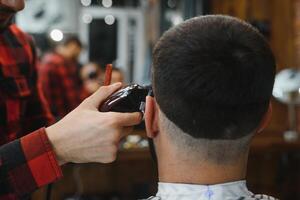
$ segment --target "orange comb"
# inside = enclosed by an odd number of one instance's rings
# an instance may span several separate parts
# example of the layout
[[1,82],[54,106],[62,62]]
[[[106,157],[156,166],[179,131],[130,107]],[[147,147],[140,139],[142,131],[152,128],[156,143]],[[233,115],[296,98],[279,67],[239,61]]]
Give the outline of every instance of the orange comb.
[[112,69],[112,64],[107,64],[106,67],[105,73],[105,77],[104,84],[102,85],[106,86],[111,84]]

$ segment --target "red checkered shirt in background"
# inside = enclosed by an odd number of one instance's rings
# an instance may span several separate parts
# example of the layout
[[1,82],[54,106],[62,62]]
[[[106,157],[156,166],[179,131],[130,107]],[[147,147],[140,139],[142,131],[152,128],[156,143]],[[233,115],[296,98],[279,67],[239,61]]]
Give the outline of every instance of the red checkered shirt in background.
[[44,185],[52,182],[62,177],[62,173],[48,139],[43,126],[47,125],[53,119],[48,108],[45,100],[37,83],[37,73],[36,64],[37,60],[32,40],[29,36],[25,34],[14,25],[11,25],[0,32],[0,200],[22,199],[28,197],[29,193]]
[[47,101],[49,103],[52,114],[58,119],[62,118],[68,113],[78,106],[84,98],[88,96],[87,92],[83,89],[78,73],[78,68],[76,63],[65,59],[64,57],[54,51],[45,55],[41,62],[39,66],[39,81],[41,85]]

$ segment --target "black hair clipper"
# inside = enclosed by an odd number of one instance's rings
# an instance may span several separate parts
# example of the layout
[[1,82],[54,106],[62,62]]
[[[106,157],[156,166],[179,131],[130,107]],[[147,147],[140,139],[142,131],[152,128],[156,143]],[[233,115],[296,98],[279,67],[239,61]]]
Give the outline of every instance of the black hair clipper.
[[[152,86],[141,86],[137,84],[132,84],[120,90],[108,97],[106,101],[101,105],[100,110],[102,112],[107,112],[111,111],[116,112],[142,112],[144,116],[145,108],[146,96],[153,96]],[[152,139],[148,138],[149,146],[150,153],[155,163],[157,163],[157,159],[154,146],[153,141]],[[136,127],[142,128],[145,128],[143,121],[141,124]]]
[[146,96],[153,96],[152,87],[150,86],[141,86],[137,84],[131,84],[109,96],[101,106],[100,109],[101,112],[110,112],[108,111],[117,112],[142,112],[144,115],[145,107]]

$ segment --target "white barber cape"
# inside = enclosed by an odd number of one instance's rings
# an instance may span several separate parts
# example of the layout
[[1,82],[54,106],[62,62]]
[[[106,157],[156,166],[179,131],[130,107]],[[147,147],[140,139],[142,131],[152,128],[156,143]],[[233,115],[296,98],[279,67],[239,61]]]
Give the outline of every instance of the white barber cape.
[[265,195],[255,195],[247,189],[246,181],[238,181],[236,182],[231,182],[223,184],[211,185],[182,184],[172,183],[158,183],[158,191],[155,197],[148,198],[148,200],[276,200],[275,198]]

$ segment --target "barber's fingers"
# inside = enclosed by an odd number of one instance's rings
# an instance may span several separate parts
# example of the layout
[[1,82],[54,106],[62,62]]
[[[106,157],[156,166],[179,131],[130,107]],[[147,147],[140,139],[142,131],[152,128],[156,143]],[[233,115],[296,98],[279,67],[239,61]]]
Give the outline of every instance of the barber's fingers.
[[94,109],[98,109],[102,102],[108,98],[108,97],[119,89],[121,88],[122,84],[120,82],[107,86],[103,86],[101,87],[94,93],[89,97],[86,99],[84,101],[81,106],[87,106]]
[[120,126],[125,127],[137,125],[141,122],[142,118],[142,113],[138,112],[130,113],[125,113],[111,112],[109,113],[110,117],[115,124],[116,126]]

